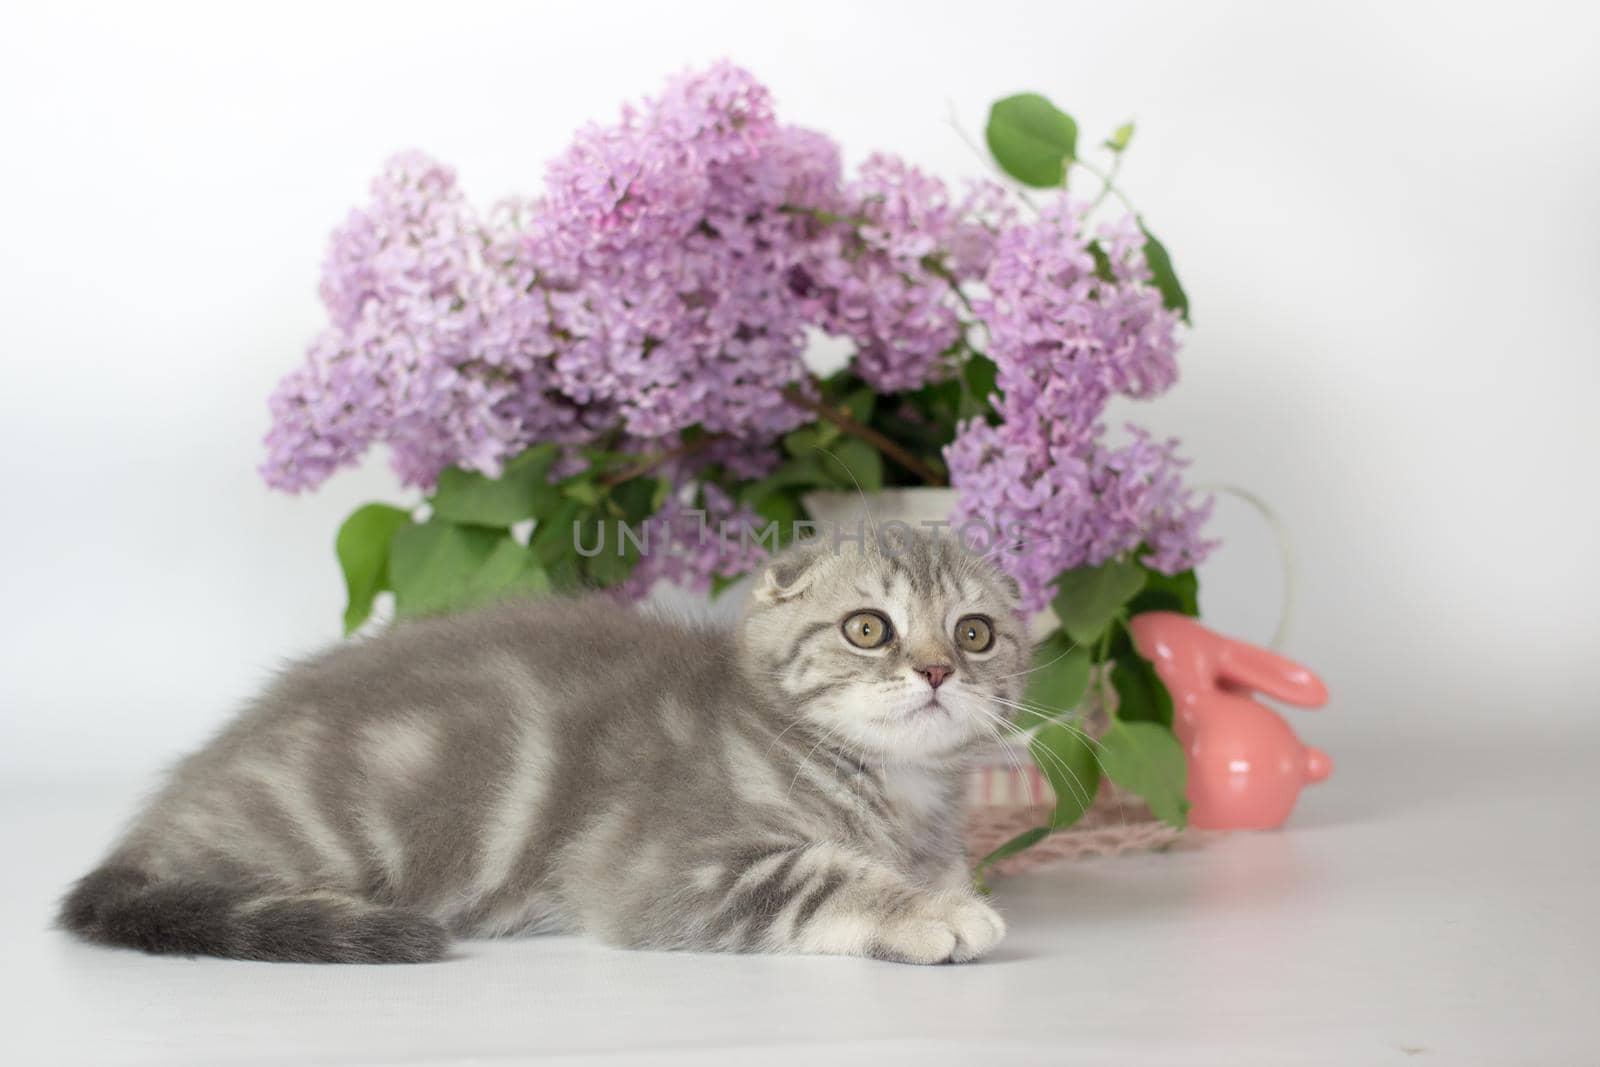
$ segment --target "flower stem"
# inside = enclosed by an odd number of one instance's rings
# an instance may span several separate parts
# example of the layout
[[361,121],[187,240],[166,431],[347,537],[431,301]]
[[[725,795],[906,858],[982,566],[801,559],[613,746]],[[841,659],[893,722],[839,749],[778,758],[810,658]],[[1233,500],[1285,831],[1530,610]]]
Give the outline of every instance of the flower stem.
[[783,391],[784,398],[790,403],[813,414],[847,434],[864,440],[929,485],[942,487],[948,484],[943,473],[879,431],[855,421],[845,409],[837,408],[811,396],[798,387],[792,386]]
[[1039,210],[1030,197],[998,166],[990,155],[978,146],[977,142],[966,130],[961,123],[953,101],[947,100],[947,122],[976,158],[992,171],[999,183],[1009,189],[1011,193],[1035,215],[1039,214]]
[[1102,188],[1090,206],[1090,213],[1100,204],[1108,194],[1114,195],[1127,209],[1130,213],[1137,217],[1139,213],[1131,201],[1114,183],[1120,161],[1120,154],[1114,161],[1109,171],[1079,158],[1071,159],[1072,163],[1083,168],[1102,182]]
[[944,264],[939,253],[933,253],[923,257],[921,263],[924,268],[947,284],[959,301],[976,322],[976,312],[970,299],[961,287],[960,282],[952,271]]
[[[1115,181],[1123,155],[1119,153],[1114,156],[1111,164],[1102,180],[1102,188],[1090,205],[1090,213],[1097,209],[1100,205],[1113,190]],[[1122,202],[1127,203],[1125,197]]]
[[668,462],[694,454],[706,448],[719,439],[719,435],[708,434],[691,441],[644,457],[635,464],[607,474],[598,480],[601,485],[611,488],[631,480],[651,473]]

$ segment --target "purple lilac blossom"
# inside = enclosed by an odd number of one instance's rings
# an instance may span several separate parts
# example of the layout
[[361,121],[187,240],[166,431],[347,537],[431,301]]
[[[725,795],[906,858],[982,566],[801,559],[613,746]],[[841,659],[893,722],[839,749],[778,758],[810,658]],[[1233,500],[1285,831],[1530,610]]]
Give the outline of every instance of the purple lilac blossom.
[[292,491],[315,487],[341,466],[353,464],[374,441],[387,441],[395,468],[407,483],[427,485],[450,463],[497,475],[504,460],[539,440],[585,440],[607,419],[604,409],[585,410],[557,394],[549,358],[557,341],[544,295],[527,287],[533,271],[508,237],[518,221],[515,207],[500,208],[485,222],[465,205],[452,172],[417,152],[394,157],[373,185],[371,205],[354,213],[332,238],[321,290],[331,325],[311,343],[305,363],[282,381],[269,402],[274,418],[262,473],[270,485]]
[[506,459],[539,440],[581,443],[618,424],[633,438],[667,438],[694,424],[759,449],[809,417],[783,397],[783,387],[804,384],[803,348],[813,308],[789,283],[820,234],[807,210],[838,206],[838,148],[822,135],[775,123],[767,90],[741,69],[722,64],[674,79],[659,98],[626,111],[616,125],[588,127],[550,168],[543,199],[503,205],[482,221],[465,205],[449,170],[416,153],[397,156],[374,185],[371,204],[334,233],[321,287],[331,324],[274,394],[265,475],[269,484],[291,491],[314,487],[378,440],[389,443],[394,466],[408,484],[426,486],[450,463],[495,475]]
[[853,370],[879,393],[911,390],[944,376],[953,365],[949,357],[965,335],[956,285],[982,277],[992,253],[997,230],[1011,220],[1010,198],[994,183],[976,184],[964,198],[954,204],[944,183],[891,156],[871,155],[843,192],[848,223],[831,227],[806,275],[807,288],[818,314],[818,324],[831,333],[849,337],[857,347]]
[[782,398],[782,389],[803,380],[805,308],[786,283],[792,267],[805,253],[808,223],[792,209],[819,203],[832,195],[838,184],[838,149],[821,135],[775,123],[767,90],[740,69],[722,63],[706,72],[675,78],[660,98],[625,114],[620,125],[585,129],[567,154],[551,166],[540,222],[527,236],[537,255],[550,261],[556,305],[565,308],[573,337],[554,359],[563,391],[580,402],[614,403],[628,433],[657,438],[697,424],[709,432],[769,440],[807,420],[805,413]]
[[1150,283],[1139,231],[1131,219],[1099,231],[1110,274],[1102,277],[1081,226],[1084,209],[1063,197],[1046,206],[1036,221],[1012,227],[1000,237],[984,280],[989,296],[973,303],[989,334],[987,353],[997,365],[999,425],[970,419],[946,451],[952,482],[961,494],[956,521],[977,518],[1022,535],[1020,550],[996,555],[1022,586],[1026,608],[1037,610],[1049,601],[1056,578],[1067,569],[1100,563],[1146,544],[1145,563],[1168,574],[1192,567],[1212,547],[1199,536],[1211,504],[1195,502],[1177,473],[1183,465],[1173,441],[1157,445],[1144,431],[1129,426],[1130,442],[1114,448],[1105,441],[1100,417],[1112,396],[1151,397],[1174,384],[1177,318]]
[[[1120,447],[1106,443],[1100,417],[1112,396],[1154,397],[1175,382],[1176,318],[1150,283],[1139,229],[1131,218],[1099,230],[1103,278],[1083,231],[1083,209],[1062,197],[1021,223],[1005,190],[980,182],[957,200],[942,182],[894,158],[875,154],[845,183],[836,144],[820,134],[777,123],[768,91],[743,70],[726,63],[672,79],[658,98],[625,109],[617,124],[588,126],[549,170],[542,198],[505,201],[481,217],[464,201],[451,170],[416,152],[396,156],[373,184],[371,200],[332,235],[320,289],[330,322],[274,393],[263,475],[277,489],[308,490],[382,442],[405,483],[427,487],[448,464],[497,475],[505,460],[544,440],[579,446],[619,432],[626,450],[672,452],[690,426],[718,437],[691,462],[668,463],[667,473],[685,488],[707,462],[743,479],[768,473],[780,458],[775,438],[810,417],[782,396],[785,386],[809,387],[802,361],[805,328],[815,326],[855,343],[854,372],[880,393],[914,390],[949,373],[964,344],[979,345],[998,365],[998,425],[968,421],[946,453],[962,513],[1027,531],[1027,551],[1001,556],[1037,608],[1060,572],[1147,546],[1146,562],[1169,573],[1194,564],[1210,546],[1199,535],[1210,505],[1196,505],[1182,483],[1174,444],[1158,444],[1136,428]],[[642,564],[633,589],[665,576],[700,585],[752,562],[714,540],[684,557]],[[703,499],[728,518],[739,512],[707,483]],[[567,474],[586,461],[569,451],[560,463]]]

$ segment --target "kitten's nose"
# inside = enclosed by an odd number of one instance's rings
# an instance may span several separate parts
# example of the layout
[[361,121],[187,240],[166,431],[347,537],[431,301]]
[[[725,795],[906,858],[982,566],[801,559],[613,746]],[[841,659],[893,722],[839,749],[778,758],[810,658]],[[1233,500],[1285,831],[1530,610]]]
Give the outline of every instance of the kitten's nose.
[[933,664],[913,667],[915,671],[926,679],[931,688],[936,689],[949,677],[954,673],[954,668],[946,664]]

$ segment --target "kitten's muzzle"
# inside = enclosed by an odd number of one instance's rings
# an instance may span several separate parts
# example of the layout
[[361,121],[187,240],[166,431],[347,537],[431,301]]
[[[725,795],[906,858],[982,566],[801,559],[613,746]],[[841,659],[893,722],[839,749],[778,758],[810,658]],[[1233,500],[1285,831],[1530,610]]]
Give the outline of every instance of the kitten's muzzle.
[[925,679],[932,689],[937,689],[955,672],[955,668],[948,664],[931,664],[912,667],[914,671]]

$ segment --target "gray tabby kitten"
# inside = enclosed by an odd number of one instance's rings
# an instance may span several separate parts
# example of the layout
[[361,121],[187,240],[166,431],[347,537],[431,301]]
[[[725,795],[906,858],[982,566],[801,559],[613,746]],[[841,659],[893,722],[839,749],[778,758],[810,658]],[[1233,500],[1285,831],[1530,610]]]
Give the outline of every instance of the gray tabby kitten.
[[1001,940],[1004,922],[972,889],[962,850],[962,773],[975,751],[995,738],[996,701],[1017,699],[1030,653],[1013,586],[995,566],[946,539],[919,533],[862,546],[816,541],[785,552],[766,567],[737,632],[644,614],[603,598],[509,602],[463,615],[404,624],[372,639],[347,643],[293,667],[206,747],[182,763],[102,864],[63,900],[61,923],[87,940],[155,952],[291,961],[416,962],[440,959],[452,938],[579,930],[621,946],[694,950],[850,954],[924,964],[975,959]]

